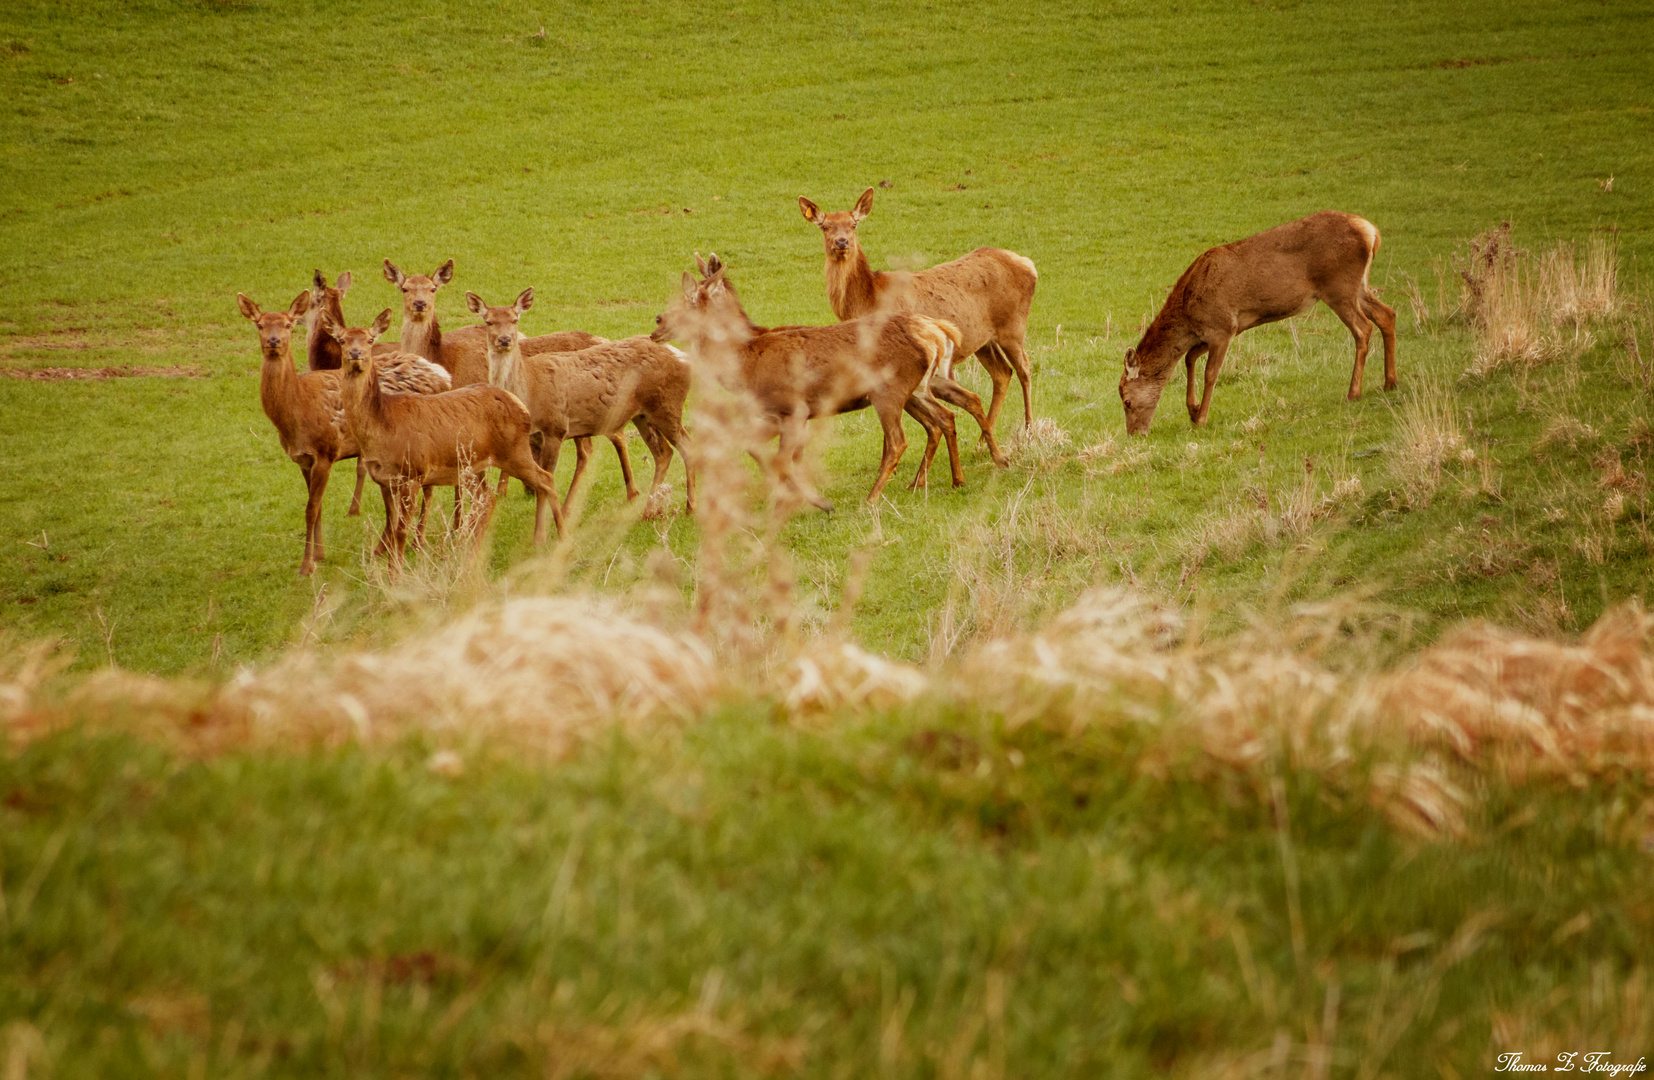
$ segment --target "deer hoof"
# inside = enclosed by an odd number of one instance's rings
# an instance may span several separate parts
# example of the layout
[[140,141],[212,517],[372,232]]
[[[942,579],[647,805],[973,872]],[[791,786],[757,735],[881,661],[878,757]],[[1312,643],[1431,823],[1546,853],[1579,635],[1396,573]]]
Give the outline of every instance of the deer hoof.
[[1398,385],[1398,380],[1393,378],[1385,380],[1384,389],[1387,392],[1395,390]]
[[1353,389],[1348,392],[1347,400],[1352,401],[1360,400],[1361,394],[1360,390]]

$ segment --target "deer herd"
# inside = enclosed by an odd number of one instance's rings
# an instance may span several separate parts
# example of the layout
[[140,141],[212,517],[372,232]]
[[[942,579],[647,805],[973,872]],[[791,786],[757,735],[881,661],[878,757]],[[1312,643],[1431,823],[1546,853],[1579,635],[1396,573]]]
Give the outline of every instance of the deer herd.
[[[695,509],[693,442],[684,426],[685,403],[697,375],[742,396],[762,434],[779,442],[768,464],[777,488],[824,509],[832,509],[799,467],[812,419],[872,407],[883,433],[883,452],[868,501],[877,501],[907,448],[901,420],[904,411],[924,428],[927,446],[909,488],[925,486],[934,455],[945,441],[953,486],[965,483],[952,405],[969,413],[994,464],[1009,463],[994,434],[1014,374],[1021,387],[1024,427],[1032,426],[1032,371],[1025,340],[1038,274],[1030,258],[988,246],[918,272],[873,272],[856,231],[873,209],[870,187],[848,211],[826,213],[801,196],[800,212],[823,233],[827,295],[838,324],[762,327],[749,319],[725,265],[714,254],[683,275],[681,297],[656,319],[651,333],[613,341],[577,330],[525,337],[518,324],[535,299],[532,287],[501,307],[467,291],[465,307],[482,321],[444,333],[437,314],[437,293],[454,278],[452,259],[430,274],[407,275],[387,258],[383,275],[403,294],[399,341],[381,342],[393,315],[387,307],[366,327],[348,327],[342,306],[353,276],[342,272],[331,286],[321,270],[284,311],[266,312],[238,293],[239,310],[257,327],[262,357],[260,402],[308,487],[301,575],[324,559],[320,509],[333,463],[356,457],[357,477],[349,514],[358,514],[366,477],[380,486],[387,518],[376,552],[401,565],[417,494],[421,496],[416,536],[422,536],[433,487],[455,487],[457,528],[462,490],[481,512],[472,527],[479,536],[510,477],[536,495],[535,543],[546,540],[548,519],[564,535],[564,506],[581,479],[596,436],[610,441],[620,462],[628,501],[637,497],[624,428],[633,425],[654,459],[651,493],[661,491],[674,451],[683,458],[687,509]],[[1201,254],[1185,271],[1135,347],[1127,350],[1119,390],[1129,434],[1144,434],[1180,356],[1187,371],[1187,404],[1192,424],[1207,423],[1213,390],[1231,339],[1247,329],[1303,313],[1320,300],[1333,310],[1355,338],[1356,353],[1348,398],[1358,399],[1373,325],[1383,334],[1386,390],[1396,386],[1395,313],[1372,291],[1368,275],[1380,241],[1375,226],[1353,214],[1324,211]],[[974,355],[993,381],[989,406],[954,378],[956,364]],[[574,439],[577,465],[561,502],[552,481],[563,441]],[[297,371],[292,356],[292,330],[303,321],[308,371]],[[1196,364],[1205,355],[1204,389],[1197,394]],[[488,468],[501,472],[498,493],[485,482]]]

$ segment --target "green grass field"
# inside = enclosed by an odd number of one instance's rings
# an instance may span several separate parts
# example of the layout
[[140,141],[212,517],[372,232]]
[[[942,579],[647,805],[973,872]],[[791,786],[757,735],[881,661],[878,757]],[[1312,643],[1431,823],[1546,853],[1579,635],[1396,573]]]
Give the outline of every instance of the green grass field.
[[[917,430],[884,506],[867,510],[879,429],[866,412],[819,426],[817,470],[836,512],[793,516],[780,531],[807,624],[825,621],[867,558],[850,635],[876,654],[939,665],[977,641],[1038,626],[1090,586],[1126,583],[1226,632],[1304,601],[1359,599],[1390,620],[1351,639],[1362,663],[1401,661],[1469,617],[1565,637],[1649,589],[1654,330],[1654,10],[1625,3],[940,5],[547,7],[264,3],[17,3],[0,15],[0,637],[65,639],[78,653],[60,688],[103,666],[216,683],[304,644],[328,652],[384,643],[436,615],[386,582],[366,557],[378,520],[345,518],[353,463],[336,468],[325,513],[329,565],[301,580],[303,485],[258,405],[259,352],[234,294],[282,307],[320,270],[355,273],[346,314],[358,326],[400,301],[377,267],[458,268],[438,304],[446,328],[463,325],[465,289],[498,303],[534,285],[524,332],[647,333],[697,252],[717,251],[759,323],[829,322],[819,233],[798,215],[799,194],[835,211],[884,180],[859,236],[875,268],[928,266],[987,243],[1032,257],[1041,272],[1030,331],[1036,413],[1066,434],[1024,447],[1003,471],[966,437],[966,487],[904,491],[922,445]],[[655,739],[596,741],[553,768],[484,750],[457,779],[424,769],[431,746],[192,754],[99,726],[72,727],[0,755],[0,1061],[13,1076],[1475,1076],[1502,1051],[1654,1053],[1644,969],[1653,946],[1650,777],[1635,763],[1570,777],[1472,772],[1467,831],[1435,842],[1397,832],[1378,809],[1285,762],[1275,802],[1266,779],[1161,760],[1140,731],[1050,739],[1011,729],[990,707],[920,705],[814,727],[781,725],[762,696]],[[1126,441],[1116,388],[1123,351],[1200,251],[1325,207],[1361,213],[1383,231],[1372,280],[1401,314],[1400,391],[1344,401],[1353,345],[1328,310],[1240,337],[1217,389],[1209,428],[1190,428],[1173,381],[1146,441]],[[1528,251],[1611,241],[1622,303],[1553,362],[1477,375],[1453,259],[1502,220]],[[575,540],[544,559],[528,544],[533,502],[514,493],[495,517],[487,584],[436,596],[455,605],[545,582],[624,595],[651,578],[663,545],[687,569],[701,539],[694,519],[637,520],[601,447]],[[6,377],[29,369],[178,366],[194,376],[46,381]],[[1423,465],[1408,440],[1424,414],[1458,441]],[[1021,406],[1014,391],[998,434],[1009,444]]]

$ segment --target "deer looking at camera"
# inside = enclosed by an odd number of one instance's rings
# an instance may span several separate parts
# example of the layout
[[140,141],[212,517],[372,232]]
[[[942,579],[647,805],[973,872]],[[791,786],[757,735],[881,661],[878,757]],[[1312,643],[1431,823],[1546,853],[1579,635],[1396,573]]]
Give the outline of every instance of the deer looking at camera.
[[851,210],[826,213],[802,195],[798,201],[804,218],[821,229],[825,247],[825,275],[829,302],[840,321],[882,312],[904,311],[948,321],[960,329],[963,355],[975,354],[994,381],[991,402],[984,416],[980,398],[953,380],[951,365],[934,387],[936,396],[971,413],[978,423],[993,460],[1002,466],[1008,463],[993,437],[1013,372],[1021,384],[1026,426],[1031,425],[1031,368],[1025,348],[1028,319],[1038,276],[1033,261],[1007,250],[982,246],[956,260],[913,273],[872,271],[857,237],[857,225],[871,213],[875,189],[867,188]]
[[684,273],[682,299],[657,319],[654,341],[684,340],[697,362],[728,355],[721,376],[733,390],[748,393],[769,434],[780,438],[778,450],[770,465],[777,481],[820,509],[831,510],[833,505],[805,481],[798,466],[807,438],[809,420],[870,407],[877,412],[884,437],[880,468],[866,501],[875,503],[907,448],[900,417],[905,410],[927,430],[927,448],[910,488],[924,485],[938,444],[947,441],[954,486],[964,484],[952,414],[928,394],[932,379],[952,361],[961,333],[945,321],[900,312],[816,327],[761,328],[750,321],[720,261],[713,254],[703,266],[704,281]]
[[371,475],[385,493],[390,561],[394,568],[402,565],[414,491],[437,485],[469,486],[484,508],[475,532],[480,541],[495,505],[483,473],[491,466],[523,481],[536,495],[535,544],[546,541],[548,509],[561,537],[562,519],[550,475],[535,463],[529,443],[529,417],[522,403],[510,393],[488,386],[468,386],[437,395],[385,393],[374,371],[386,358],[373,356],[374,341],[389,327],[390,309],[384,310],[369,328],[343,328],[329,324],[329,332],[340,342],[343,360],[343,400],[345,417]]
[[[1128,349],[1119,386],[1128,434],[1146,434],[1162,392],[1182,358],[1187,372],[1186,402],[1191,422],[1198,427],[1207,422],[1215,384],[1231,339],[1250,328],[1303,314],[1319,300],[1331,308],[1353,335],[1356,349],[1348,400],[1359,400],[1373,323],[1382,332],[1385,354],[1385,390],[1397,386],[1395,354],[1396,314],[1371,289],[1368,275],[1381,238],[1375,226],[1357,215],[1326,210],[1201,254],[1179,278],[1163,306],[1135,348]],[[1206,356],[1203,394],[1196,394],[1195,366],[1202,353]]]
[[588,459],[593,435],[607,437],[616,450],[622,467],[628,501],[638,497],[623,433],[626,423],[633,423],[656,461],[651,493],[661,488],[676,446],[685,461],[687,510],[694,511],[694,478],[682,423],[683,406],[690,387],[690,367],[674,349],[643,336],[599,343],[588,348],[524,355],[525,338],[517,331],[522,314],[533,305],[534,289],[525,289],[510,306],[489,306],[475,293],[467,292],[468,309],[483,318],[487,332],[489,383],[512,393],[528,406],[533,430],[542,436],[537,461],[549,472],[554,472],[563,440],[575,438],[578,460],[563,503],[571,501]]
[[[300,467],[307,487],[306,533],[299,574],[308,576],[324,558],[321,523],[322,503],[332,466],[337,460],[358,457],[359,448],[344,419],[340,371],[297,372],[291,354],[292,327],[310,311],[311,292],[301,292],[286,311],[262,312],[250,297],[237,293],[238,309],[257,326],[262,357],[260,396],[263,410],[276,428],[283,451]],[[405,358],[386,364],[379,376],[389,389],[408,393],[432,393],[448,389],[447,373],[417,358]],[[352,506],[359,503],[360,486]]]
[[401,291],[403,298],[400,338],[397,343],[377,346],[380,355],[395,352],[409,353],[420,356],[447,369],[453,377],[456,387],[486,382],[486,352],[481,327],[463,327],[445,336],[436,311],[436,294],[440,288],[452,281],[455,261],[450,258],[431,274],[406,275],[387,258],[383,264],[384,277]]

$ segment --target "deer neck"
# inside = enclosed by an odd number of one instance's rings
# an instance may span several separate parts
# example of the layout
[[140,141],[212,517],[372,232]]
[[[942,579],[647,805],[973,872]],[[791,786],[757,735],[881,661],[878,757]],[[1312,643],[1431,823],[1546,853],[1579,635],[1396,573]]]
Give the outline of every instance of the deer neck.
[[856,241],[843,255],[828,253],[825,262],[825,273],[829,302],[840,321],[859,317],[873,311],[876,306],[878,276],[871,271],[868,259]]
[[[307,361],[311,370],[335,369],[341,366],[338,343],[324,330],[322,321],[323,305],[313,304],[305,315],[307,333],[306,340]],[[345,326],[342,305],[337,298],[332,298],[325,306],[326,312],[337,326]]]
[[521,346],[522,336],[519,332],[514,339],[511,348],[500,351],[491,340],[488,349],[488,381],[490,385],[506,390],[526,402],[528,398],[528,388],[524,361]]
[[429,361],[440,362],[442,335],[438,318],[434,309],[426,320],[419,320],[405,314],[401,329],[399,347],[401,351],[416,354]]
[[261,403],[267,416],[280,428],[291,411],[298,391],[298,376],[293,364],[290,341],[277,351],[264,349],[260,383]]
[[343,373],[342,401],[348,422],[360,443],[364,441],[364,435],[373,430],[375,423],[382,427],[385,420],[383,395],[374,365],[370,362],[366,370],[358,374]]

